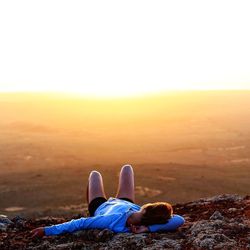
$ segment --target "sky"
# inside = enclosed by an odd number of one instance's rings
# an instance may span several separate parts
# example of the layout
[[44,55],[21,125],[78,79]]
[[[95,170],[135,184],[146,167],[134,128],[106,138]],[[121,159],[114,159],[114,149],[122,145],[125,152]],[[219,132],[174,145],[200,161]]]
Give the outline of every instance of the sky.
[[238,0],[182,1],[138,1],[134,0],[118,1],[52,1],[18,0],[18,1],[0,1],[0,91],[53,91],[70,92],[96,96],[112,96],[133,95],[170,90],[201,89],[250,89],[250,34],[249,30],[250,18],[250,2]]

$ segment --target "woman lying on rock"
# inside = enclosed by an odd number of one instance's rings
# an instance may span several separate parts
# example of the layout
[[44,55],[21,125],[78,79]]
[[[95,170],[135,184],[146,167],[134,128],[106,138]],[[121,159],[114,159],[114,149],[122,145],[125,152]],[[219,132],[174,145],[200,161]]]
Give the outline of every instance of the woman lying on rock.
[[116,198],[111,197],[107,200],[104,190],[103,182],[101,174],[95,170],[90,173],[87,189],[87,199],[90,216],[91,217],[76,219],[60,224],[38,228],[31,231],[33,237],[38,237],[54,235],[58,235],[64,233],[70,233],[78,230],[89,229],[109,229],[117,233],[128,232],[141,233],[145,232],[168,231],[174,230],[181,226],[184,222],[184,218],[178,215],[173,214],[173,208],[168,202],[158,202],[145,204],[141,207],[134,203],[135,198],[134,193],[134,173],[131,165],[124,165],[120,171],[118,191],[117,192]]

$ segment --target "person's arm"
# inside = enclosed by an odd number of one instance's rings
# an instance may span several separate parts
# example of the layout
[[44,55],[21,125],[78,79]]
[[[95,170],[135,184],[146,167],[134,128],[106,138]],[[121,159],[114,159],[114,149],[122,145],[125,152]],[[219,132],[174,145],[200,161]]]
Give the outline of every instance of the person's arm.
[[163,224],[158,224],[150,225],[148,226],[149,232],[164,231],[170,231],[175,230],[179,227],[185,223],[185,219],[181,216],[180,215],[176,215],[174,214],[168,221],[167,223]]
[[79,230],[95,228],[96,229],[100,229],[109,228],[109,227],[114,221],[116,214],[112,214],[108,215],[101,215],[93,217],[89,217],[85,218],[83,217],[79,219],[74,219],[70,221],[63,223],[55,225],[49,226],[44,227],[44,232],[46,236],[62,234],[63,233],[70,233]]

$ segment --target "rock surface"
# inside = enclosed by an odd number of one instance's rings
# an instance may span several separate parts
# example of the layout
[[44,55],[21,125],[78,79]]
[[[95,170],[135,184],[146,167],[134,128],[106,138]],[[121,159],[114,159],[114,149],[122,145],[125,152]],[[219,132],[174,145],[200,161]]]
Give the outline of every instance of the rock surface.
[[46,249],[52,250],[81,249],[180,249],[250,249],[250,196],[241,196],[229,194],[215,196],[210,198],[204,198],[188,203],[174,205],[174,213],[182,215],[186,221],[184,225],[174,232],[164,232],[136,234],[128,233],[116,234],[107,229],[103,230],[86,230],[64,235],[51,237],[45,237],[41,239],[30,239],[30,230],[42,226],[60,223],[73,218],[59,218],[47,217],[36,219],[28,219],[17,217],[10,219],[3,215],[0,215],[0,249],[35,249],[39,250]]

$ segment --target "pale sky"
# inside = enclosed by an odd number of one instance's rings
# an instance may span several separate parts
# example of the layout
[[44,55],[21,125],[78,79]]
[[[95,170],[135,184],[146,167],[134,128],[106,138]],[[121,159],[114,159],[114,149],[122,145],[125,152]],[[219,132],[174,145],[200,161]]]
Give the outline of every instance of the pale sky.
[[250,89],[250,1],[231,0],[163,1],[128,1],[62,1],[11,0],[0,2],[0,91],[52,91],[75,92],[90,95],[133,95],[172,89]]

